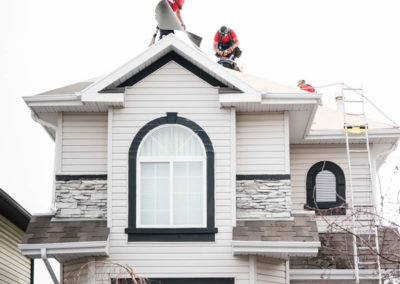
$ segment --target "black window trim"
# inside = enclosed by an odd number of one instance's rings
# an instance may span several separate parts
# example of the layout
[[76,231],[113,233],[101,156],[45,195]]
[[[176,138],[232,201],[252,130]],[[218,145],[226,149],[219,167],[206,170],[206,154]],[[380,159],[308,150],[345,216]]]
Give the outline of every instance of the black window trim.
[[[218,230],[215,226],[215,204],[214,189],[215,185],[214,176],[214,151],[212,143],[206,132],[196,123],[184,117],[179,117],[176,112],[168,112],[166,116],[158,118],[149,122],[139,130],[132,142],[129,151],[129,173],[128,178],[129,182],[128,213],[128,228],[124,229],[128,236],[128,241],[133,242],[215,242],[215,234]],[[207,168],[207,183],[206,187],[207,193],[207,228],[201,228],[136,228],[136,182],[137,158],[139,146],[146,135],[155,128],[166,124],[178,124],[186,127],[192,130],[200,139],[205,147]]]
[[[312,166],[307,173],[306,186],[307,203],[305,206],[306,209],[311,209],[317,211],[315,212],[321,214],[323,213],[329,215],[346,215],[346,210],[344,205],[346,204],[346,191],[345,176],[343,170],[336,164],[332,162],[328,161],[320,161]],[[342,197],[342,199],[338,198],[336,202],[316,202],[317,209],[314,202],[315,198],[314,186],[315,188],[317,174],[323,170],[327,170],[333,173],[336,179],[336,194]],[[333,210],[329,210],[329,209],[337,208]]]

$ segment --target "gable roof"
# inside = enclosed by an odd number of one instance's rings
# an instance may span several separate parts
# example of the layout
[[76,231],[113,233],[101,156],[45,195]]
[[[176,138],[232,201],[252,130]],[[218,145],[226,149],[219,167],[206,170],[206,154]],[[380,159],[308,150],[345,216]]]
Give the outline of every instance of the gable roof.
[[22,230],[25,231],[28,225],[31,218],[31,214],[26,210],[17,202],[3,190],[0,187],[0,214],[4,216],[5,217]]
[[220,84],[234,90],[239,90],[242,92],[241,97],[248,101],[257,102],[261,102],[261,94],[257,89],[235,76],[225,68],[222,67],[207,57],[203,52],[188,45],[172,34],[170,34],[118,69],[85,89],[81,93],[82,97],[82,101],[89,100],[93,100],[96,95],[107,89],[111,89],[119,86],[123,86],[125,82],[129,82],[129,79],[143,71],[153,64],[160,64],[160,60],[165,61],[164,57],[174,54],[178,55],[180,59],[177,63],[182,64],[183,61],[187,62],[194,66],[219,82]]

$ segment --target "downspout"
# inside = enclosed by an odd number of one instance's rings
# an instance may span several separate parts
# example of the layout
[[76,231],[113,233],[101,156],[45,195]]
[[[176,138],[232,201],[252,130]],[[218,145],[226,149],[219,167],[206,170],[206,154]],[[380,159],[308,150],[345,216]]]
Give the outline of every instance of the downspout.
[[52,279],[54,284],[59,284],[59,282],[53,270],[49,261],[48,260],[47,255],[46,248],[41,248],[41,257]]
[[[54,125],[45,121],[41,120],[33,110],[31,113],[31,115],[32,119],[36,122],[40,124],[45,127],[49,128],[55,131],[55,141],[56,139],[55,145],[56,143],[55,147],[57,147],[57,126]],[[55,150],[54,163],[53,181],[52,190],[52,200],[50,209],[52,213],[56,212],[55,201],[56,190],[55,177],[55,173],[57,157],[56,158],[57,153]]]
[[31,276],[30,284],[34,284],[34,268],[35,266],[34,267],[35,262],[34,264],[34,259],[31,259],[31,269],[30,278]]

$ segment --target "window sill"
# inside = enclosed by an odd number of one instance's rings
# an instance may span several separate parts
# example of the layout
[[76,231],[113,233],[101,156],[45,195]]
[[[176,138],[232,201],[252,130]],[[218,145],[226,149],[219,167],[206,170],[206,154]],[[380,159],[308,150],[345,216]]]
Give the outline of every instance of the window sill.
[[128,241],[131,242],[215,242],[215,235],[219,230],[216,228],[164,228],[160,229],[152,228],[126,228],[124,232],[128,234]]
[[321,206],[320,208],[316,208],[307,204],[305,204],[304,207],[305,210],[315,211],[315,214],[318,215],[330,216],[339,215],[346,215],[346,207],[339,207],[343,205],[339,205],[323,208],[326,206]]

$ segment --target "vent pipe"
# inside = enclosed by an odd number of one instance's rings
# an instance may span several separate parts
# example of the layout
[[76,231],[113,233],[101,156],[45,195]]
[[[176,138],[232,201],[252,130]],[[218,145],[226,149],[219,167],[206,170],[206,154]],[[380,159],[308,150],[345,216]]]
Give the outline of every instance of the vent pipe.
[[343,97],[341,96],[336,96],[335,99],[337,107],[337,110],[343,112],[344,112],[344,106]]

